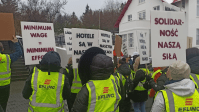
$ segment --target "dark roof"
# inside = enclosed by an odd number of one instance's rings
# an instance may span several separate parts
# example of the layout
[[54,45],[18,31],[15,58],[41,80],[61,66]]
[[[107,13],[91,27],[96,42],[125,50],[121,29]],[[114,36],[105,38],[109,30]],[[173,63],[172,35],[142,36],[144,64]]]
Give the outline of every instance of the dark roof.
[[[124,15],[128,9],[128,8],[130,5],[132,1],[133,0],[128,0],[120,15],[117,20],[114,26],[116,28],[118,28],[121,21]],[[160,0],[163,2],[164,2],[164,0]]]
[[132,1],[133,0],[128,0],[121,13],[117,21],[114,26],[116,28],[118,28],[121,21],[124,15]]

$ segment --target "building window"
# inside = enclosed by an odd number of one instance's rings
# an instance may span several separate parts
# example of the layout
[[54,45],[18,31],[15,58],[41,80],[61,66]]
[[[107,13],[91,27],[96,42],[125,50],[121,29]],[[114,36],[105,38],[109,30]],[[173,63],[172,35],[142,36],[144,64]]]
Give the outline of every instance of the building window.
[[199,45],[199,29],[197,29],[196,36],[196,45]]
[[145,0],[139,0],[139,4],[141,4],[145,2]]
[[197,0],[197,16],[199,16],[199,0]]
[[155,8],[154,6],[154,10],[160,10],[160,6],[156,6]]
[[128,15],[128,21],[132,21],[132,15]]
[[165,7],[165,11],[176,11],[176,10],[169,7]]
[[185,0],[182,0],[182,7],[185,8]]
[[128,34],[128,39],[129,45],[128,43],[129,47],[130,48],[134,47],[134,42],[133,33],[129,33],[131,34]]
[[144,11],[142,11],[138,13],[139,17],[139,20],[146,20],[146,12]]

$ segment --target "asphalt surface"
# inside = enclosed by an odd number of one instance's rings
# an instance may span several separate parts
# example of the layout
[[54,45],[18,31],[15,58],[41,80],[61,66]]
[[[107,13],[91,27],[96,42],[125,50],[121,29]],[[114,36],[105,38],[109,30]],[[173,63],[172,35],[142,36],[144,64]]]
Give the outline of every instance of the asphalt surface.
[[[17,81],[15,82],[11,82],[11,88],[10,95],[7,107],[7,112],[28,112],[29,100],[24,99],[22,96],[22,92],[25,82],[26,81]],[[150,97],[146,103],[146,112],[150,112],[153,100]],[[66,111],[64,112],[68,112],[68,110],[69,109],[65,108]],[[66,101],[65,103],[65,107],[67,107]],[[134,112],[132,111],[131,111],[129,112]]]

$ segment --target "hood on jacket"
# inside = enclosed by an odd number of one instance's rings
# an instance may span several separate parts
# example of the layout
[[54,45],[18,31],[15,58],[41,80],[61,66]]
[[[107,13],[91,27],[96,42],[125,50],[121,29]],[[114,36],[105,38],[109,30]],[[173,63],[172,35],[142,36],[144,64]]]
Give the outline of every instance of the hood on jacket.
[[189,79],[183,79],[183,80],[173,83],[166,85],[165,84],[165,88],[169,89],[170,90],[176,94],[176,95],[181,96],[190,96],[194,94],[195,90],[195,85],[193,81]]
[[199,74],[199,68],[198,70],[199,66],[199,56],[194,56],[196,57],[193,57],[188,60],[187,61],[187,62],[189,65],[191,69],[191,73],[198,74]]
[[114,66],[112,60],[112,58],[107,56],[103,54],[97,54],[93,59],[90,67],[91,71],[90,78],[90,80],[105,80],[109,78],[110,76],[114,71]]
[[61,67],[61,59],[58,53],[53,51],[49,51],[51,52],[46,53],[43,57],[41,61],[40,61],[38,66],[37,64],[37,68],[38,68],[43,71],[54,72],[58,72]]
[[120,73],[125,76],[130,76],[131,72],[131,70],[129,66],[130,65],[126,63],[126,64],[119,65],[121,66],[117,69],[119,73]]
[[90,74],[91,74],[90,70],[90,66],[95,55],[96,56],[98,54],[103,54],[105,55],[104,49],[103,51],[101,48],[96,47],[92,47],[92,48],[87,49],[85,52],[80,58],[78,66],[79,75],[81,80],[82,85],[86,84],[90,79]]

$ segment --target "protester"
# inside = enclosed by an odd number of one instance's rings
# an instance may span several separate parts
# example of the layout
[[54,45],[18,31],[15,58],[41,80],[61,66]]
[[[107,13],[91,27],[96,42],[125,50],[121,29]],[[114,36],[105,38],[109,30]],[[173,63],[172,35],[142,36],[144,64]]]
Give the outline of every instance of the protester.
[[129,64],[132,65],[133,65],[133,60],[130,58],[132,58],[130,54],[129,56]]
[[10,65],[14,62],[18,60],[18,59],[22,54],[21,48],[18,42],[18,39],[14,36],[12,37],[15,38],[11,41],[14,43],[15,51],[15,52],[9,55],[7,54],[2,54],[2,53],[4,50],[3,44],[0,41],[0,76],[1,74],[0,81],[0,104],[5,112],[6,112],[6,109],[9,96],[10,92],[11,70]]
[[187,65],[188,63],[191,69],[191,73],[190,76],[191,80],[193,80],[196,86],[196,88],[199,88],[199,49],[197,48],[190,48],[186,50],[186,53]]
[[71,95],[69,99],[67,100],[69,109],[70,112],[73,105],[76,98],[77,94],[81,89],[82,86],[81,81],[81,80],[78,73],[78,69],[74,69],[72,65],[72,58],[73,57],[69,58],[67,69],[69,70],[69,74],[70,78],[69,77],[70,81],[71,91]]
[[121,99],[121,95],[120,95],[118,87],[114,80],[110,78],[111,74],[112,74],[114,69],[112,60],[110,57],[106,56],[104,51],[102,49],[95,47],[93,47],[85,51],[85,53],[81,56],[78,67],[79,73],[81,80],[83,86],[78,94],[72,109],[72,112],[85,112],[89,111],[104,112],[111,112],[109,111],[119,112],[119,106],[118,106]]
[[154,102],[151,112],[165,112],[165,111],[169,112],[173,112],[178,111],[178,112],[185,111],[197,111],[197,109],[199,102],[199,90],[197,90],[196,91],[194,82],[189,79],[190,69],[189,65],[186,63],[182,61],[177,61],[170,65],[166,75],[169,80],[165,85],[166,90],[161,90],[157,95]]
[[28,111],[33,112],[58,112],[64,112],[63,106],[64,106],[63,100],[69,99],[70,95],[70,87],[68,79],[66,76],[68,75],[68,72],[64,71],[64,75],[58,71],[61,69],[61,61],[60,57],[58,53],[53,51],[50,51],[44,55],[42,60],[41,60],[37,66],[32,69],[27,80],[26,80],[24,88],[22,93],[24,98],[26,99],[30,99],[30,101]]
[[161,67],[161,69],[156,71],[153,73],[152,77],[148,75],[147,77],[146,75],[146,81],[149,82],[150,87],[152,88],[149,96],[151,97],[151,98],[155,96],[155,93],[161,90],[165,89],[164,86],[165,82],[169,79],[166,77],[166,74],[168,67]]
[[129,64],[124,61],[125,60],[119,59],[118,62],[117,68],[118,66],[118,68],[116,73],[113,73],[114,76],[117,76],[121,81],[122,83],[121,87],[122,85],[124,89],[124,96],[122,97],[125,97],[124,102],[125,103],[122,103],[124,108],[122,109],[121,107],[120,112],[129,112],[131,108],[131,104],[130,99],[127,95],[129,92],[128,83],[129,81],[127,80],[130,80],[131,70],[129,67]]
[[148,92],[149,86],[147,82],[146,84],[146,76],[149,72],[149,70],[147,69],[145,69],[145,65],[140,65],[140,57],[137,57],[135,61],[134,68],[135,72],[136,72],[132,79],[133,80],[131,85],[131,89],[132,93],[129,94],[130,99],[133,101],[133,105],[134,109],[135,112],[145,112],[145,101],[147,101],[148,97]]

